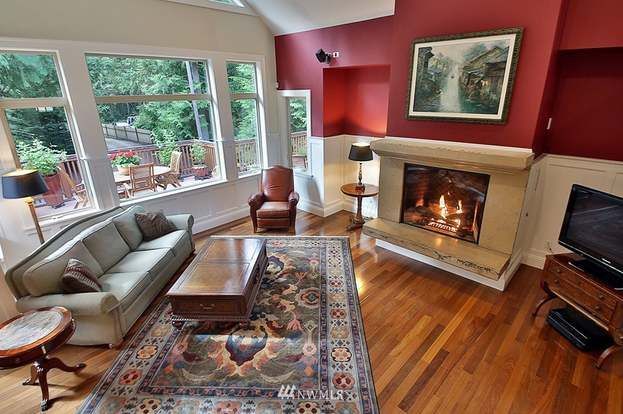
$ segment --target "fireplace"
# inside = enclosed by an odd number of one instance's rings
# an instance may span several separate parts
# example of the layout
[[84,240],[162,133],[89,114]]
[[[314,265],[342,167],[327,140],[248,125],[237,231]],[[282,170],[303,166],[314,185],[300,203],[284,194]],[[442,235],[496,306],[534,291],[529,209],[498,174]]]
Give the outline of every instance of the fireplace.
[[400,222],[474,243],[478,243],[483,216],[485,202],[490,176],[486,174],[405,163],[404,168],[403,197]]

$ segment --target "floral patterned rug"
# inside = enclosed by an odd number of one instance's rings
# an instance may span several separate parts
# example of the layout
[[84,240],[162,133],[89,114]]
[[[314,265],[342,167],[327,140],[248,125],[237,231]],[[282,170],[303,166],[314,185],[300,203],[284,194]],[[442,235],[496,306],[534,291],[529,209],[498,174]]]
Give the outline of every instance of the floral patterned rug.
[[179,331],[170,324],[170,305],[165,299],[160,303],[83,404],[80,413],[282,413],[318,413],[357,414],[377,413],[378,409],[363,329],[348,238],[344,237],[283,237],[267,239],[269,265],[263,279],[249,323],[188,323]]

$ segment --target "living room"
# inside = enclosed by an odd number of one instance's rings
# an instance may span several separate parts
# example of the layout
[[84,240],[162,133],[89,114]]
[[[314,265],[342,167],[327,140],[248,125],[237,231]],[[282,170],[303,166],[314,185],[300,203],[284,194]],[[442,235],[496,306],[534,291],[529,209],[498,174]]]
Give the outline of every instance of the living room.
[[618,1],[370,0],[317,1],[289,0],[56,0],[4,0],[0,6],[0,308],[0,407],[13,412],[246,412],[250,413],[551,412],[623,412],[623,233],[623,155],[619,117],[623,110],[623,8]]

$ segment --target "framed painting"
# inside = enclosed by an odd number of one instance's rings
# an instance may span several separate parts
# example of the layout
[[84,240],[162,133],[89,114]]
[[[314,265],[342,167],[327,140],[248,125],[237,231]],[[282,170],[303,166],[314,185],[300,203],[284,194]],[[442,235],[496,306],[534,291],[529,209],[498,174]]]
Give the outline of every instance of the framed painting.
[[523,28],[512,28],[501,30],[417,39],[413,41],[409,90],[406,115],[408,119],[429,119],[452,121],[501,124],[506,122],[518,59]]

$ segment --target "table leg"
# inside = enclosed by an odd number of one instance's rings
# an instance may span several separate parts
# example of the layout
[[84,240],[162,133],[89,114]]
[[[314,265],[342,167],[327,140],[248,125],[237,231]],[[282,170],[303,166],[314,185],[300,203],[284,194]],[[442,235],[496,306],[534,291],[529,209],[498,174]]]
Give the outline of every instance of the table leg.
[[595,365],[596,368],[600,369],[605,360],[613,353],[621,350],[623,347],[620,346],[615,344],[606,349],[601,353],[596,362]]
[[356,197],[357,199],[357,208],[355,216],[352,219],[351,223],[348,227],[348,230],[352,230],[354,229],[361,228],[365,222],[365,221],[362,215],[362,197]]
[[87,364],[81,363],[74,366],[69,366],[65,364],[59,359],[54,357],[52,359],[46,356],[34,362],[31,368],[31,379],[24,382],[24,385],[34,385],[37,381],[40,386],[42,394],[42,400],[40,404],[41,411],[44,411],[48,409],[50,405],[48,384],[47,381],[47,374],[50,369],[59,369],[66,372],[75,372],[84,368]]

